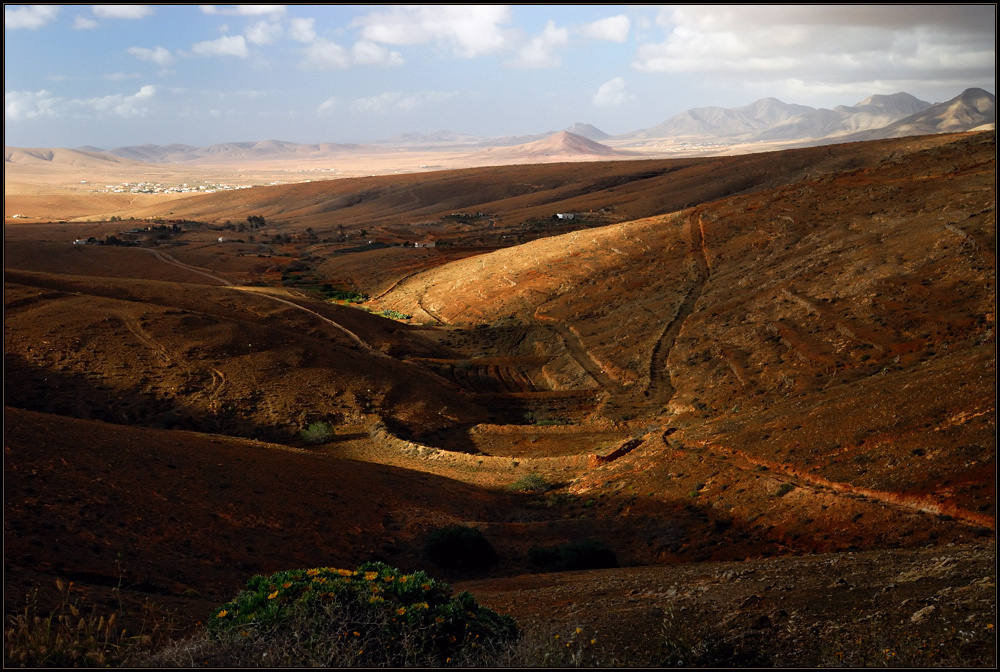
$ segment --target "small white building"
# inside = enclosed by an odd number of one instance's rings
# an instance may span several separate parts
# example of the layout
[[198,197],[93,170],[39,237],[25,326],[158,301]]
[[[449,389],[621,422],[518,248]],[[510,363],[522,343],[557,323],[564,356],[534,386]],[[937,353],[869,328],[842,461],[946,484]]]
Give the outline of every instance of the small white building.
[[557,213],[556,217],[561,220],[572,220],[577,216],[573,213]]

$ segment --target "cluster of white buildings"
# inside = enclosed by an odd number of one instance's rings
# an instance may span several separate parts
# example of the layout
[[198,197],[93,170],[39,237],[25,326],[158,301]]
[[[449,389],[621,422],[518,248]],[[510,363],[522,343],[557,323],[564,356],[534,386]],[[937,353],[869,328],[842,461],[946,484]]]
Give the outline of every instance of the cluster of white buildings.
[[125,182],[119,185],[105,185],[103,192],[108,193],[211,193],[218,191],[234,190],[251,188],[253,185],[236,186],[224,184],[211,184],[192,186],[185,183],[180,185],[166,186],[159,183],[142,182],[134,183]]

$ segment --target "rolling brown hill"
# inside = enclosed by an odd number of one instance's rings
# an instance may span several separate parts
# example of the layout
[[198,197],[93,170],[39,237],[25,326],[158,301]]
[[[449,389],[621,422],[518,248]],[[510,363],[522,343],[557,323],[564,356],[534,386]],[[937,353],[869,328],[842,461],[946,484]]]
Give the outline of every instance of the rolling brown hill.
[[247,214],[261,214],[280,227],[283,222],[293,222],[298,231],[310,226],[321,234],[335,231],[338,226],[371,230],[375,226],[444,224],[448,215],[482,213],[490,216],[478,223],[478,229],[514,228],[530,220],[550,220],[557,213],[596,213],[602,223],[622,222],[675,211],[700,203],[751,190],[794,183],[807,176],[877,163],[883,158],[881,152],[863,144],[851,143],[832,148],[826,147],[729,157],[566,163],[486,167],[418,174],[341,179],[201,195],[163,206],[147,206],[122,212],[123,217],[184,217],[215,222],[244,220]]
[[[727,443],[741,434],[741,446],[769,464],[786,464],[793,472],[801,459],[818,479],[844,480],[846,455],[868,464],[866,445],[875,440],[880,457],[850,478],[866,488],[924,493],[945,479],[952,485],[949,501],[973,521],[988,498],[979,479],[990,472],[991,384],[973,372],[991,370],[994,353],[993,229],[990,144],[965,138],[928,144],[901,162],[835,174],[821,182],[722,200],[670,215],[559,236],[456,262],[416,274],[379,299],[378,305],[448,325],[516,323],[530,327],[540,342],[537,351],[568,352],[571,366],[563,371],[555,357],[543,372],[554,389],[573,389],[582,376],[585,390],[598,383],[607,395],[603,412],[616,419],[692,414],[704,416],[704,430],[722,413]],[[961,434],[947,443],[977,446],[962,475],[931,466],[939,458],[950,465],[954,456],[935,447],[946,427]],[[762,431],[775,417],[808,412],[811,428],[780,435]],[[950,424],[951,411],[930,402],[943,394],[980,420]],[[859,192],[884,195],[865,201],[862,212],[845,207]],[[959,161],[968,168],[939,175],[934,167],[942,160]],[[880,404],[851,408],[860,399],[880,399]],[[934,439],[914,426],[939,426]],[[766,449],[751,432],[769,433]],[[860,250],[871,250],[864,260],[848,261]],[[920,214],[900,204],[920,201]]]
[[[372,558],[466,582],[487,602],[527,620],[598,629],[619,651],[639,632],[656,632],[672,608],[714,616],[701,625],[781,643],[784,661],[823,661],[806,643],[811,633],[833,638],[855,609],[907,624],[925,605],[920,627],[943,642],[962,618],[980,647],[995,604],[995,291],[995,132],[896,139],[728,158],[520,166],[291,185],[200,196],[135,214],[189,218],[175,237],[134,247],[70,245],[79,235],[106,235],[132,223],[8,223],[5,227],[5,612],[15,613],[35,587],[44,602],[54,578],[73,580],[96,601],[156,601],[194,623],[255,573],[308,565],[351,566]],[[479,527],[498,551],[499,563],[485,574],[427,567],[421,548],[431,530],[455,523]],[[625,568],[540,576],[531,550],[586,539],[604,544]],[[323,283],[369,294],[362,309],[323,299]],[[434,239],[434,249],[362,244],[358,228],[383,241]],[[266,215],[267,226],[251,231],[218,230],[225,218],[243,222],[248,214]],[[298,432],[314,422],[329,422],[333,435],[313,445]],[[510,489],[527,475],[547,486],[536,493]]]

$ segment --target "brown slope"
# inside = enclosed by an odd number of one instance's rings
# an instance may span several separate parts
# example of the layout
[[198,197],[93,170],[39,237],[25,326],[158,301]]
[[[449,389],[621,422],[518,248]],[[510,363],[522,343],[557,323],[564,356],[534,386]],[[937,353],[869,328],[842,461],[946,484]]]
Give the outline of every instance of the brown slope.
[[[432,356],[437,350],[405,336],[403,325],[340,306],[221,287],[109,278],[6,271],[5,351],[7,404],[26,409],[149,426],[170,426],[295,442],[298,431],[312,421],[367,423],[382,419],[400,431],[421,434],[459,423],[482,421],[487,417],[441,378],[386,355],[400,350]],[[150,257],[146,263],[175,267]]]
[[[360,178],[267,187],[204,195],[169,204],[169,216],[195,219],[244,221],[247,214],[258,213],[275,223],[294,222],[298,230],[310,226],[322,233],[335,232],[338,225],[371,230],[373,226],[423,223],[440,220],[453,213],[488,213],[499,227],[512,227],[528,221],[551,218],[555,213],[601,211],[605,221],[623,221],[672,212],[688,206],[746,191],[796,182],[805,174],[818,174],[850,166],[872,165],[888,151],[877,145],[848,144],[834,150],[826,147],[729,157],[660,160],[608,161],[491,167],[418,174]],[[165,208],[145,207],[130,212],[138,217],[167,216]],[[947,142],[942,140],[913,139],[908,142]],[[904,139],[892,148],[909,146]]]
[[[205,620],[213,605],[232,598],[250,575],[301,566],[353,566],[377,556],[407,567],[417,560],[420,544],[409,539],[441,521],[462,520],[471,512],[505,509],[511,497],[505,493],[492,493],[450,479],[247,439],[101,423],[5,407],[4,512],[6,614],[18,611],[31,587],[42,588],[43,605],[53,582],[38,577],[59,576],[99,593],[122,585],[125,599],[181,606],[184,621]],[[182,595],[202,597],[179,601]]]
[[[26,595],[34,595],[41,612],[60,603],[52,578],[74,581],[73,596],[105,612],[126,609],[125,628],[149,628],[140,604],[156,603],[183,626],[195,629],[219,604],[232,598],[250,575],[297,567],[328,566],[351,567],[375,557],[405,568],[422,567],[418,552],[422,534],[435,525],[462,520],[472,511],[485,518],[529,510],[508,494],[492,493],[449,479],[407,470],[293,450],[264,442],[102,424],[5,408],[5,613],[20,612]],[[766,637],[769,664],[835,664],[837,651],[854,652],[841,628],[854,623],[858,612],[880,614],[880,625],[906,624],[906,642],[919,635],[937,643],[949,637],[951,624],[961,621],[973,633],[993,622],[995,544],[985,541],[976,544],[720,562],[707,562],[514,576],[458,582],[455,590],[469,590],[481,603],[516,617],[521,626],[569,639],[578,627],[598,642],[585,648],[600,661],[660,660],[659,638],[667,613],[684,614],[684,636],[712,634],[739,643],[733,635],[749,632],[754,643]],[[638,519],[627,535],[640,538],[650,533],[652,519]],[[486,531],[506,556],[504,533],[496,525]],[[970,654],[968,634],[952,643],[957,657]],[[869,621],[864,621],[849,637],[869,636]],[[931,618],[917,625],[910,619],[922,609]],[[677,527],[674,541],[691,542]],[[940,662],[940,655],[928,655],[919,661]],[[602,505],[583,509],[593,515]],[[583,521],[592,530],[599,520]]]
[[[990,496],[995,405],[988,386],[995,368],[993,179],[995,175],[993,135],[986,134],[910,148],[873,168],[839,172],[789,188],[725,200],[674,215],[561,236],[459,262],[413,276],[382,298],[380,305],[429,316],[446,324],[483,324],[505,319],[560,331],[550,339],[592,374],[610,395],[603,413],[611,417],[648,416],[674,423],[701,416],[702,429],[685,436],[753,452],[764,466],[779,464],[851,487],[932,497],[973,523],[990,522],[995,504]],[[967,457],[951,449],[956,442],[967,446]]]

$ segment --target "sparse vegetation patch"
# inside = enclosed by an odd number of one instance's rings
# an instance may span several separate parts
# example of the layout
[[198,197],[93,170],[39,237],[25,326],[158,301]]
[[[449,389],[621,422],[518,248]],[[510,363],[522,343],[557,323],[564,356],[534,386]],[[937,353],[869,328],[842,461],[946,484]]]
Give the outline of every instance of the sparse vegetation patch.
[[408,320],[412,318],[412,315],[389,309],[378,312],[377,314],[390,319],[399,320]]
[[344,290],[338,289],[327,283],[322,285],[321,289],[326,300],[338,302],[353,303],[362,303],[370,298],[364,293],[348,290]]
[[784,483],[780,485],[775,493],[775,497],[782,497],[792,491],[795,487],[792,483]]
[[540,494],[547,492],[552,489],[552,485],[546,481],[544,477],[536,473],[531,473],[520,478],[508,486],[508,489],[515,492],[522,492]]
[[332,428],[328,423],[322,422],[315,422],[310,424],[299,433],[302,440],[309,444],[319,444],[327,442],[333,437],[334,433]]
[[62,595],[62,603],[48,614],[43,614],[36,605],[37,590],[20,612],[7,615],[4,632],[4,668],[13,667],[107,667],[128,664],[136,656],[149,651],[163,642],[170,628],[170,623],[164,620],[150,619],[148,628],[135,633],[123,627],[118,613],[103,610],[96,604],[86,605],[79,590],[74,591],[74,584],[57,581],[56,586]]

